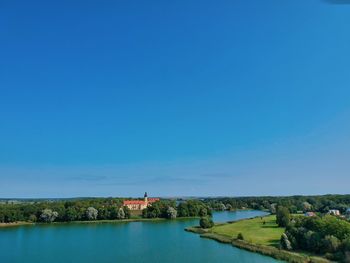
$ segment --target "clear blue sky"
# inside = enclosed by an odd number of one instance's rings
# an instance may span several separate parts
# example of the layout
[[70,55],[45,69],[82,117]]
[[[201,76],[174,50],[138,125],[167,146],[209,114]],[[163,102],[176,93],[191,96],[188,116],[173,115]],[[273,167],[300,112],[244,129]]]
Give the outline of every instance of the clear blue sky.
[[191,195],[269,195],[349,193],[350,175],[350,30],[350,5],[323,0],[181,1],[0,1],[0,197],[138,196],[147,191],[154,196]]

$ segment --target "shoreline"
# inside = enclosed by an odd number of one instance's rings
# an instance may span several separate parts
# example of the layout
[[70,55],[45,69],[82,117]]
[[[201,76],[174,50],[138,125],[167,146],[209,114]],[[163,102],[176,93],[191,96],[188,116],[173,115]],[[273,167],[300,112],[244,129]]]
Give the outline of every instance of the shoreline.
[[[276,247],[257,244],[242,240],[240,240],[223,235],[215,233],[210,232],[210,229],[203,229],[198,226],[194,226],[190,227],[186,227],[185,231],[194,233],[199,234],[201,238],[205,238],[214,240],[220,243],[232,245],[234,247],[274,258],[278,260],[282,260],[287,262],[296,263],[302,263],[306,262],[311,263],[327,263],[332,262],[324,258],[316,256],[307,255],[302,252],[294,252],[280,249]],[[231,224],[240,221],[254,219],[252,218],[248,218],[235,221],[230,221],[225,223],[217,224],[215,225],[220,225]]]
[[0,223],[0,229],[3,228],[15,227],[19,226],[28,225],[33,225],[36,223],[21,221],[17,221],[19,222],[4,223]]
[[188,220],[199,219],[199,217],[179,217],[174,219],[160,218],[139,218],[121,219],[101,220],[81,221],[59,222],[46,223],[36,222],[29,222],[21,221],[9,223],[0,223],[0,229],[5,228],[13,227],[26,226],[39,226],[43,225],[47,226],[52,225],[56,225],[81,224],[106,224],[110,223],[114,224],[119,223],[145,222],[162,222],[169,221],[184,220]]

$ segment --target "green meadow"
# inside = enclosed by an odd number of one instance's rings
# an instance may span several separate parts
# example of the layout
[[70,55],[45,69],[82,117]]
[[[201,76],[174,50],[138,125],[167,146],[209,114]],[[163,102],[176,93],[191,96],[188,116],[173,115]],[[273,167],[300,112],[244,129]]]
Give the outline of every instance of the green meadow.
[[236,238],[239,233],[243,233],[242,234],[245,240],[251,243],[262,245],[274,246],[278,246],[279,241],[281,236],[284,231],[284,228],[278,227],[276,223],[276,215],[271,215],[269,216],[260,218],[260,217],[248,220],[243,220],[231,223],[221,225],[217,225],[212,228],[211,231],[213,233],[225,236],[232,238]]

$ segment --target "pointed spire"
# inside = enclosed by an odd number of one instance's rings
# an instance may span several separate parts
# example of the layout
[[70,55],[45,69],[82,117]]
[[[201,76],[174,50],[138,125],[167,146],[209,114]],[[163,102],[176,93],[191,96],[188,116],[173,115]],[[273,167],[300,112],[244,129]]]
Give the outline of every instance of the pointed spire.
[[147,192],[145,192],[144,197],[148,197]]

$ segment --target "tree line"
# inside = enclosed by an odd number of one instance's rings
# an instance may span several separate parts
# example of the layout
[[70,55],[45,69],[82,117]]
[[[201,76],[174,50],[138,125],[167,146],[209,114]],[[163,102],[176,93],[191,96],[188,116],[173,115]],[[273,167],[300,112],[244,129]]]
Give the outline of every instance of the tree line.
[[270,211],[272,213],[276,213],[276,207],[280,206],[287,207],[291,213],[297,213],[311,211],[322,213],[327,213],[331,209],[336,209],[343,213],[350,207],[350,195],[321,195],[317,196],[285,196],[281,197],[271,196],[256,197],[212,198],[207,198],[203,200],[212,210],[231,210],[248,208],[251,209]]
[[38,201],[14,203],[4,203],[0,204],[0,222],[7,223],[22,221],[33,222],[66,222],[75,221],[98,220],[125,219],[130,217],[130,210],[126,207],[122,207],[122,199],[116,198],[92,198],[90,199],[59,200],[51,201]]
[[170,219],[178,217],[204,217],[211,216],[211,210],[204,202],[197,200],[190,200],[181,202],[176,206],[176,201],[172,200],[161,200],[156,202],[144,209],[142,214],[144,218],[168,218]]
[[[54,222],[86,221],[93,220],[110,220],[127,219],[132,217],[131,212],[128,207],[123,206],[123,199],[119,198],[93,198],[89,199],[60,200],[48,201],[38,201],[14,203],[0,203],[0,222],[5,223],[9,223],[21,221],[49,223]],[[177,204],[175,200],[169,200],[163,199],[152,204],[142,211],[142,218],[164,218],[173,219],[177,217],[205,217],[211,215],[211,209],[204,203],[197,200],[192,200],[181,202]]]
[[302,250],[322,255],[329,259],[344,262],[350,262],[350,224],[346,218],[331,215],[309,216],[291,216],[289,210],[284,207],[277,207],[276,221],[279,226],[286,227],[285,233],[281,235],[280,244],[281,248],[288,250]]

